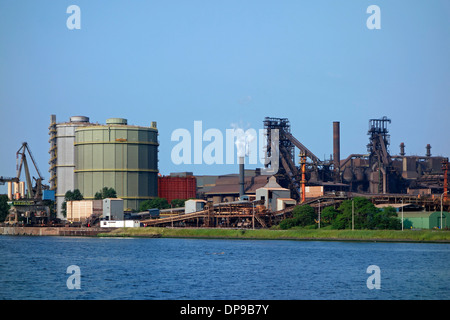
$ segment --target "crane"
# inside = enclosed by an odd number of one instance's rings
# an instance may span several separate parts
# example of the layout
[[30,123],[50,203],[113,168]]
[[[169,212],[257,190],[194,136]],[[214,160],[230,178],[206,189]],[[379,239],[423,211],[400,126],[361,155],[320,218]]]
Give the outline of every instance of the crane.
[[[44,179],[31,152],[27,142],[23,142],[22,145],[16,153],[16,177],[0,177],[0,183],[9,182],[19,182],[23,168],[26,182],[26,192],[25,199],[14,199],[17,201],[11,201],[11,205],[8,223],[18,223],[19,216],[27,219],[27,221],[41,221],[41,224],[48,220],[50,212],[49,205],[43,201],[42,192],[43,188],[49,188],[41,183]],[[28,156],[31,161],[37,173],[38,177],[31,177],[28,160]],[[33,187],[32,180],[35,180],[35,187]]]
[[[25,171],[25,176],[27,188],[27,199],[38,199],[42,197],[42,182],[44,179],[41,174],[32,154],[27,142],[23,142],[22,145],[16,153],[16,168],[17,172],[16,179],[19,180],[21,173],[23,167]],[[31,178],[27,160],[26,151],[30,157],[38,175],[38,178],[34,178],[36,182],[36,188],[33,190]],[[19,161],[19,155],[20,157],[20,164]]]

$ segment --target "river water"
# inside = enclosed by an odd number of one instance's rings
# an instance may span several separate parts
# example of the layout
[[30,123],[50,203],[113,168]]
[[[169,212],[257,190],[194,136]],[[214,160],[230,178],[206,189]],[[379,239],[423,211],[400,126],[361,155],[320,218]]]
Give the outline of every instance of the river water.
[[201,299],[210,300],[277,300],[342,299],[346,300],[411,299],[415,300],[436,299],[450,299],[450,244],[359,242],[248,240],[224,240],[141,238],[37,237],[15,236],[0,236],[0,299],[60,299],[67,300],[78,299],[137,300],[146,299],[169,300]]

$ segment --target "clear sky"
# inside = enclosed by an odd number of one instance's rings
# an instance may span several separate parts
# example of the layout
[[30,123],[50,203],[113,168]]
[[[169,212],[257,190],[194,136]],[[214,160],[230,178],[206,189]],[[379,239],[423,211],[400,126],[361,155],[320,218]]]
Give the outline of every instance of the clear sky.
[[[450,108],[450,1],[376,0],[315,1],[287,0],[216,0],[162,1],[0,0],[0,175],[15,176],[15,154],[24,140],[28,143],[48,184],[48,127],[51,114],[56,114],[58,122],[66,121],[73,115],[89,116],[92,122],[105,123],[106,118],[117,117],[127,118],[129,124],[148,126],[156,120],[159,130],[159,169],[162,174],[178,171],[192,171],[197,175],[237,172],[237,165],[175,165],[171,159],[171,150],[177,143],[170,140],[173,130],[184,128],[193,133],[194,120],[202,120],[203,129],[216,128],[224,132],[235,123],[260,130],[265,116],[290,118],[293,134],[321,159],[332,155],[332,121],[341,121],[341,159],[353,153],[366,153],[368,120],[385,116],[391,119],[391,154],[399,154],[399,143],[405,142],[407,155],[425,155],[425,144],[431,144],[433,155],[450,156],[449,130]],[[81,29],[69,30],[65,24],[70,15],[65,11],[73,3],[81,9]],[[366,11],[370,5],[378,5],[381,11],[381,29],[368,30],[366,20],[371,16]]]

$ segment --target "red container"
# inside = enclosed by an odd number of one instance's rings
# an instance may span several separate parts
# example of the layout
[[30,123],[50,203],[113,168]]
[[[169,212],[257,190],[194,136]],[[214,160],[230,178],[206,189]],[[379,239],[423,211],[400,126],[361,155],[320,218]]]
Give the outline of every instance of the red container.
[[192,176],[183,177],[161,176],[158,179],[158,197],[166,199],[169,203],[174,199],[185,199],[196,198],[196,178]]

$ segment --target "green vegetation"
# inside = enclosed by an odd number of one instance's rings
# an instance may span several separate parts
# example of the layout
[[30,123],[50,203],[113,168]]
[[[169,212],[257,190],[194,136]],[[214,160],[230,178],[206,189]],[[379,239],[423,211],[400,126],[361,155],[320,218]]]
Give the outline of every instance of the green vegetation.
[[6,218],[9,212],[10,207],[9,206],[7,202],[8,202],[8,196],[6,195],[0,195],[0,221],[5,221]]
[[172,208],[177,208],[186,206],[185,205],[185,203],[186,199],[173,199],[170,204]]
[[159,197],[152,199],[144,201],[141,203],[139,209],[141,212],[150,209],[154,208],[161,209],[165,209],[170,208],[170,206],[168,202],[165,198],[157,198]]
[[151,237],[180,238],[234,239],[299,240],[320,240],[343,241],[371,241],[418,242],[450,242],[450,231],[430,230],[356,230],[306,229],[297,227],[287,230],[261,229],[254,230],[246,229],[195,228],[156,228],[148,227],[146,228],[122,228],[116,229],[108,233],[99,234],[99,236],[108,237]]
[[173,199],[169,205],[168,201],[164,198],[160,198],[158,197],[153,199],[142,202],[139,208],[140,211],[145,211],[149,209],[157,208],[158,209],[162,209],[175,208],[184,207],[186,199]]
[[[372,202],[365,198],[361,197],[357,197],[352,200],[346,200],[336,209],[332,207],[327,207],[323,209],[320,219],[321,227],[325,227],[329,229],[352,229],[352,224],[354,224],[354,229],[359,230],[363,229],[374,230],[401,230],[401,223],[394,208],[389,207],[382,209],[376,208]],[[311,206],[306,205],[294,207],[293,214],[293,218],[286,219],[281,222],[279,227],[284,230],[299,226],[313,228],[317,227],[318,215]],[[354,210],[354,214],[352,218],[352,210]]]
[[69,201],[73,201],[82,200],[84,199],[79,189],[75,189],[74,191],[68,190],[65,194],[64,199],[65,201],[61,204],[62,212],[63,216],[66,217],[66,210],[67,206],[66,202]]
[[308,205],[304,205],[300,206],[296,206],[293,210],[293,218],[283,220],[280,224],[280,229],[287,229],[298,226],[304,227],[315,224],[316,213],[312,207]]
[[75,189],[74,191],[68,190],[65,194],[65,200],[68,201],[73,201],[82,200],[84,199],[82,194],[81,193],[79,189]]
[[117,198],[117,196],[116,192],[114,188],[103,187],[100,191],[95,193],[94,198],[96,200],[100,200],[108,198]]

